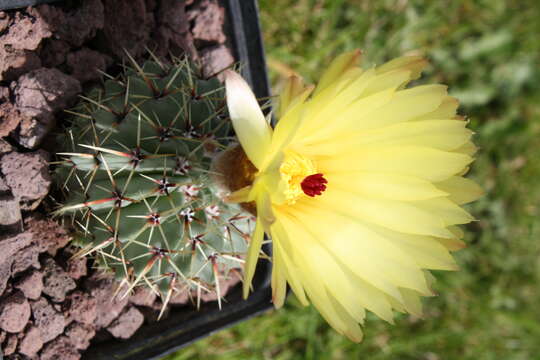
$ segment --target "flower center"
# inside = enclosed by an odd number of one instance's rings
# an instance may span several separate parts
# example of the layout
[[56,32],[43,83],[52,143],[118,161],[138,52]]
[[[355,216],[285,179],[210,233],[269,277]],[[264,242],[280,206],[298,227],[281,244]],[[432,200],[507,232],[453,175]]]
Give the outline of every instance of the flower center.
[[326,188],[327,180],[324,178],[322,173],[318,173],[315,163],[311,160],[293,151],[287,151],[279,170],[284,186],[283,191],[286,203],[292,205],[296,202],[298,198],[304,194],[313,197],[317,195],[321,195]]

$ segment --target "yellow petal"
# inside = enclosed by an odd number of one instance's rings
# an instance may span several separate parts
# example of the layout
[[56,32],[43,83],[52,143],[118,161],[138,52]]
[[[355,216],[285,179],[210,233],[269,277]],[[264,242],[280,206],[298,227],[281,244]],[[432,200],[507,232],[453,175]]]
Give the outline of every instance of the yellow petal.
[[260,168],[270,147],[272,134],[272,130],[265,118],[254,95],[249,86],[241,76],[233,71],[229,70],[225,72],[225,80],[228,109],[235,132],[247,156],[256,167]]
[[306,143],[301,151],[306,154],[323,155],[332,155],[339,156],[344,153],[356,151],[363,146],[415,146],[430,147],[436,149],[448,151],[458,149],[466,143],[472,136],[472,131],[466,128],[466,122],[459,120],[428,120],[424,121],[419,121],[400,123],[389,126],[363,131],[351,131],[340,136],[340,141],[336,142],[334,138],[326,137],[316,142]]
[[443,98],[441,103],[435,110],[416,117],[414,121],[424,120],[441,119],[452,119],[456,116],[456,112],[459,105],[459,103],[457,99],[451,96],[447,96]]
[[247,298],[249,293],[259,256],[262,245],[264,234],[262,223],[259,219],[257,219],[256,226],[251,238],[244,268],[243,295],[244,299]]
[[250,201],[250,194],[252,190],[252,186],[247,186],[235,191],[224,198],[224,202],[235,203],[246,202]]
[[341,155],[340,157],[326,157],[316,158],[320,172],[327,174],[334,172],[340,173],[354,171],[379,172],[386,172],[415,177],[431,181],[441,181],[446,179],[461,172],[473,159],[466,155],[453,152],[448,152],[430,148],[413,146],[393,147],[383,147],[363,148],[359,151]]
[[428,64],[427,60],[426,60],[420,56],[404,56],[392,60],[380,66],[376,67],[377,74],[381,74],[397,70],[410,70],[411,74],[410,78],[413,80],[419,78],[422,71]]
[[411,289],[402,288],[400,291],[402,295],[403,300],[404,300],[403,304],[408,313],[412,314],[418,317],[422,317],[422,304],[420,300],[419,293]]
[[366,90],[363,94],[363,96],[368,96],[387,89],[396,89],[403,87],[411,78],[411,71],[407,70],[396,70],[388,72],[376,76],[374,80]]
[[[305,143],[335,139],[348,136],[352,132],[366,131],[409,121],[427,113],[432,112],[440,106],[447,93],[446,86],[440,85],[426,85],[399,91],[394,88],[390,88],[359,99],[343,109],[335,110],[331,116],[317,117],[325,122],[310,119],[305,121],[305,125],[300,129],[302,135],[297,136]],[[320,108],[327,105],[327,103],[310,105],[320,110],[310,111],[317,114],[321,112]],[[317,99],[311,100],[314,104]],[[328,107],[331,111],[334,107]]]
[[300,271],[290,258],[292,251],[290,248],[290,240],[286,232],[279,221],[276,221],[271,227],[271,234],[273,242],[273,251],[277,252],[282,260],[282,268],[281,270],[285,276],[293,291],[300,303],[306,307],[309,303],[305,294],[304,287],[297,275]]
[[285,115],[296,98],[300,96],[304,96],[305,91],[306,87],[304,85],[302,78],[296,75],[291,75],[287,80],[283,89],[280,94],[279,100],[279,104],[278,108],[277,117],[281,119]]
[[371,118],[364,121],[356,126],[354,130],[360,130],[383,126],[408,121],[432,111],[438,108],[441,104],[447,93],[447,87],[443,85],[424,85],[396,92],[395,96],[390,103],[371,114]]
[[384,145],[391,146],[423,146],[448,151],[458,148],[467,142],[472,137],[472,131],[466,128],[466,122],[458,120],[427,120],[425,121],[400,123],[390,126],[357,133],[351,136],[356,136],[358,140],[357,144],[362,145],[375,145],[380,146]]
[[[341,261],[349,270],[381,290],[386,292],[399,299],[399,293],[395,287],[400,286],[412,287],[421,291],[428,291],[421,271],[414,261],[389,241],[372,230],[367,225],[352,217],[337,214],[331,209],[319,208],[307,200],[300,202],[295,212],[296,224],[289,222],[288,228],[298,228],[303,226],[303,233],[310,233],[315,240],[337,259]],[[306,243],[302,248],[308,247]]]
[[319,93],[332,83],[336,82],[346,71],[357,66],[361,54],[360,50],[355,50],[350,52],[344,53],[335,58],[327,69],[323,74],[320,79],[318,84],[314,92],[314,95]]
[[456,152],[468,155],[468,156],[472,156],[477,152],[478,148],[474,145],[472,141],[469,141],[465,143],[465,144],[458,148],[453,151]]
[[313,89],[313,86],[307,86],[303,92],[296,96],[296,97],[289,106],[286,113],[283,118],[281,118],[277,124],[273,134],[271,148],[269,151],[270,156],[266,160],[261,169],[263,171],[269,167],[276,166],[275,163],[280,160],[278,157],[281,150],[290,143],[297,134],[297,131],[301,124],[303,117],[303,110],[304,108],[303,103]]
[[283,272],[283,266],[281,256],[279,252],[273,252],[273,261],[271,282],[272,294],[272,301],[275,307],[279,308],[283,306],[286,294],[286,280],[285,276]]
[[359,196],[333,188],[329,186],[323,194],[315,199],[319,205],[337,213],[347,214],[356,219],[368,222],[400,232],[411,234],[426,235],[446,238],[453,237],[451,233],[445,228],[446,225],[440,217],[432,213],[420,206],[416,206],[410,202],[393,201],[381,199],[372,199]]
[[[313,303],[330,324],[338,331],[346,335],[355,341],[361,341],[362,334],[357,322],[363,321],[365,313],[354,301],[355,295],[351,284],[340,267],[317,242],[310,242],[310,246],[307,247],[296,241],[288,245],[294,248],[293,252],[297,254],[301,252],[300,256],[295,257],[298,267],[298,272],[293,275],[301,281]],[[285,228],[295,240],[307,240],[308,235],[295,225],[284,224],[283,228]]]
[[[358,127],[361,127],[364,122],[369,122],[372,117],[371,115],[384,106],[388,106],[395,94],[394,89],[389,89],[364,98],[359,99],[344,109],[337,110],[331,117],[332,121],[329,121],[329,117],[321,118],[324,122],[317,122],[310,119],[305,121],[302,125],[297,136],[298,142],[306,144],[326,141],[338,139],[352,131],[356,131]],[[310,105],[306,111],[318,113],[310,108],[316,105]],[[305,115],[308,118],[309,113]]]
[[449,195],[447,193],[439,189],[430,182],[419,178],[391,173],[359,172],[347,172],[345,173],[330,173],[325,176],[332,187],[367,197],[394,200],[408,201],[423,200]]
[[[290,237],[295,239],[294,246],[298,247],[296,259],[303,263],[297,276],[307,284],[310,297],[321,296],[322,286],[326,288],[334,309],[342,307],[341,311],[336,310],[344,321],[343,314],[347,314],[357,321],[363,319],[363,312],[357,312],[355,303],[372,311],[385,320],[392,322],[392,314],[389,299],[394,299],[393,305],[416,312],[417,308],[412,308],[412,301],[402,299],[400,288],[386,297],[382,291],[368,284],[351,271],[357,271],[371,281],[382,273],[386,273],[397,283],[419,289],[424,296],[430,294],[425,277],[425,273],[418,268],[414,269],[415,275],[408,281],[411,269],[406,266],[399,267],[394,271],[388,271],[389,267],[395,266],[394,258],[386,258],[395,254],[396,249],[391,247],[376,249],[388,241],[383,238],[373,237],[354,226],[349,233],[342,230],[350,227],[350,220],[338,220],[335,214],[314,208],[310,212],[303,206],[294,216],[276,209],[276,223],[283,222],[283,227],[291,233]],[[374,275],[365,269],[366,265],[373,266],[376,262],[381,264]],[[319,291],[314,296],[312,287],[321,287]],[[308,284],[313,279],[318,279],[318,285]],[[365,242],[365,248],[358,248],[358,242]],[[319,211],[320,216],[313,216]],[[329,304],[324,305],[326,311]],[[446,249],[440,248],[447,253]]]
[[435,184],[438,188],[450,194],[449,199],[453,201],[457,204],[463,204],[471,202],[479,198],[484,195],[484,190],[472,180],[463,177],[453,176],[441,182]]
[[380,227],[376,227],[376,231],[386,238],[392,241],[392,243],[404,253],[408,254],[420,268],[436,270],[457,270],[457,266],[447,247],[441,243],[442,239],[428,236],[412,235],[394,231]]
[[466,211],[447,198],[434,198],[432,199],[423,200],[412,202],[417,206],[440,218],[446,226],[469,223],[475,219]]
[[437,241],[447,248],[450,251],[457,251],[462,249],[466,247],[466,243],[459,239],[455,238],[449,238],[445,239],[441,238],[438,238]]

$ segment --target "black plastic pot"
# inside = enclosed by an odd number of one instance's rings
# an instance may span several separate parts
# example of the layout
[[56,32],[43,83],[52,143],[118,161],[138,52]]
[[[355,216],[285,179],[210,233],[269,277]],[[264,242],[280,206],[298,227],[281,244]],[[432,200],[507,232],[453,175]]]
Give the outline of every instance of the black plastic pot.
[[[164,320],[141,327],[134,336],[127,340],[110,340],[93,344],[83,355],[83,359],[93,360],[118,359],[140,360],[145,359],[158,359],[210,334],[252,317],[270,308],[271,304],[270,274],[271,267],[267,261],[259,263],[253,282],[254,290],[247,301],[242,299],[240,285],[230,290],[226,297],[221,310],[219,310],[216,302],[203,304],[198,312],[193,306],[171,309],[170,315]],[[264,98],[270,95],[256,0],[219,0],[228,12],[226,30],[237,59],[242,65],[243,75],[252,87],[257,97]],[[23,7],[52,2],[59,0],[0,0],[0,10]],[[266,253],[271,253],[271,248],[265,248]]]

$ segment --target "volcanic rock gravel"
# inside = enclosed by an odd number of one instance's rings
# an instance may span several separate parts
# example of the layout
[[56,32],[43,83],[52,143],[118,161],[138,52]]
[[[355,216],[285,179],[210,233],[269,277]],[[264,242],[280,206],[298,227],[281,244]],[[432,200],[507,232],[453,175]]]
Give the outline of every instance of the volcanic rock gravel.
[[[0,353],[9,359],[78,359],[97,334],[102,338],[129,338],[145,322],[155,322],[162,304],[153,292],[138,287],[130,296],[121,296],[122,290],[111,275],[98,272],[92,268],[92,262],[73,256],[77,250],[69,245],[70,238],[67,229],[48,216],[54,204],[49,192],[54,186],[50,173],[49,161],[54,160],[55,139],[66,116],[64,110],[73,105],[83,90],[100,81],[101,73],[122,62],[126,50],[138,60],[142,60],[149,49],[162,58],[187,54],[196,61],[200,61],[206,76],[217,74],[235,62],[223,31],[225,12],[216,0],[87,0],[78,2],[58,3],[0,12]],[[181,306],[193,300],[193,295],[184,292],[173,296],[171,303]],[[229,286],[228,282],[221,284],[222,293]],[[216,297],[206,296],[202,301],[213,301]]]

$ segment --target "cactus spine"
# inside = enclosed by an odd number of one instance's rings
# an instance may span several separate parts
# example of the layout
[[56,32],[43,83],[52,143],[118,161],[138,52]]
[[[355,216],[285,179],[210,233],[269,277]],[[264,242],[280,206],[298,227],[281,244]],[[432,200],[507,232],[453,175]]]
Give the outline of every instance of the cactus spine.
[[63,160],[56,170],[67,200],[56,213],[70,216],[77,230],[76,236],[82,247],[81,254],[95,254],[101,267],[113,270],[117,277],[128,285],[129,291],[136,286],[149,286],[161,295],[165,306],[174,293],[180,291],[216,292],[220,302],[219,273],[229,274],[229,270],[240,267],[254,219],[235,204],[225,204],[218,195],[219,190],[212,181],[211,161],[232,139],[229,135],[229,119],[225,116],[224,91],[217,79],[203,80],[187,59],[176,59],[170,66],[154,58],[140,66],[131,58],[132,66],[125,66],[122,74],[115,78],[109,77],[101,88],[92,90],[72,112],[74,116],[65,141],[68,152],[58,153]]

